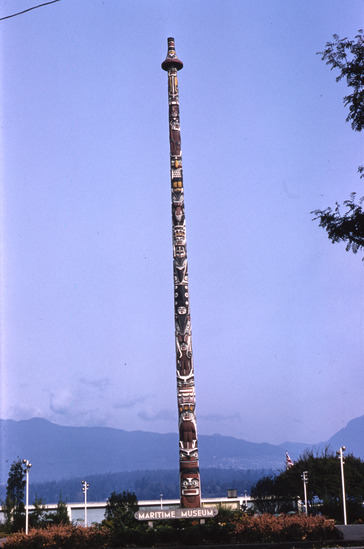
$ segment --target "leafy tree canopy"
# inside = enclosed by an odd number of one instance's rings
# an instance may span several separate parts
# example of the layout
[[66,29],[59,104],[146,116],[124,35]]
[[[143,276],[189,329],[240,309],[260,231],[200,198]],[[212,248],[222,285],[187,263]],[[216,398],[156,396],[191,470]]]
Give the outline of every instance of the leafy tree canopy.
[[[299,497],[303,501],[303,486],[302,475],[304,471],[308,472],[307,494],[309,507],[313,510],[337,519],[342,519],[342,496],[340,462],[336,455],[327,448],[320,453],[307,449],[293,466],[276,476],[264,477],[253,486],[251,494],[257,499],[257,507],[262,512],[286,512],[294,507],[293,503]],[[345,480],[348,514],[351,522],[362,515],[361,503],[364,497],[364,462],[350,454],[345,459]]]
[[13,462],[10,468],[7,482],[5,502],[2,502],[5,518],[5,523],[7,531],[17,531],[24,527],[24,491],[26,482],[25,479],[25,472],[22,461],[19,458]]
[[[344,105],[349,107],[349,112],[346,121],[350,122],[354,131],[360,132],[364,127],[364,37],[363,30],[359,30],[354,40],[346,38],[340,39],[338,35],[333,35],[334,41],[326,43],[324,51],[319,53],[327,65],[331,65],[331,69],[339,69],[339,74],[336,78],[337,82],[345,78],[350,93],[343,98]],[[364,249],[364,215],[362,204],[364,196],[355,203],[356,193],[352,193],[349,199],[343,202],[344,211],[337,202],[333,210],[330,206],[324,210],[316,210],[312,212],[315,216],[314,220],[319,220],[319,225],[327,231],[328,238],[334,243],[343,241],[347,243],[346,250],[355,253]],[[364,178],[364,165],[358,167],[359,176]]]
[[60,492],[59,499],[56,510],[47,512],[47,508],[43,500],[37,496],[34,500],[33,504],[34,508],[30,513],[29,517],[29,521],[32,528],[47,528],[50,524],[59,525],[67,525],[71,523],[70,519],[68,515],[66,502],[62,500],[62,496]]
[[361,197],[357,203],[355,203],[356,193],[353,192],[348,200],[343,203],[345,209],[344,213],[340,205],[337,201],[335,208],[328,207],[324,210],[316,210],[313,212],[315,216],[315,220],[320,219],[319,226],[323,227],[326,231],[330,240],[334,243],[339,242],[346,242],[346,250],[356,253],[360,250],[364,249],[364,214],[362,206],[364,197]]
[[67,507],[66,503],[62,498],[62,494],[60,493],[59,499],[57,504],[57,508],[55,512],[46,514],[46,518],[49,520],[52,520],[53,524],[57,524],[57,525],[61,524],[66,525],[71,523],[70,518],[67,511]]
[[33,503],[34,509],[30,512],[29,517],[29,523],[31,527],[39,527],[42,523],[44,514],[46,510],[46,507],[41,497],[39,499],[37,495]]
[[340,39],[338,35],[333,34],[334,42],[327,42],[324,52],[318,52],[326,62],[327,65],[331,65],[331,69],[337,69],[341,72],[336,78],[336,82],[345,78],[351,93],[343,98],[344,105],[349,107],[349,113],[346,120],[351,122],[352,128],[356,131],[361,131],[364,126],[364,38],[363,31],[361,28],[353,41],[346,38]]
[[102,524],[113,528],[128,525],[134,521],[134,513],[139,510],[138,501],[135,493],[127,491],[120,493],[113,491],[108,499],[107,498],[105,513],[105,519]]

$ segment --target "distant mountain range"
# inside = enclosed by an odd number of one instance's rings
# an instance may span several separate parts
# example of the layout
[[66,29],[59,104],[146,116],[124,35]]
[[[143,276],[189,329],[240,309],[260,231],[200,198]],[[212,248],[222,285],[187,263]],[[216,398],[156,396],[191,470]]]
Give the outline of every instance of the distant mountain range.
[[[27,459],[33,464],[31,472],[33,482],[54,481],[89,475],[140,470],[178,469],[178,435],[135,431],[130,432],[123,430],[104,427],[70,427],[60,426],[38,417],[28,420],[19,421],[9,420],[0,420],[0,441],[1,445],[0,484],[6,483],[10,465],[18,457]],[[283,469],[285,465],[285,450],[294,461],[310,445],[303,443],[286,443],[279,445],[273,445],[266,443],[254,443],[231,437],[219,435],[199,435],[199,444],[200,464],[202,468],[259,469]],[[334,451],[344,444],[349,452],[364,460],[364,415],[349,422],[347,426],[325,442],[315,445],[315,449],[330,445]]]

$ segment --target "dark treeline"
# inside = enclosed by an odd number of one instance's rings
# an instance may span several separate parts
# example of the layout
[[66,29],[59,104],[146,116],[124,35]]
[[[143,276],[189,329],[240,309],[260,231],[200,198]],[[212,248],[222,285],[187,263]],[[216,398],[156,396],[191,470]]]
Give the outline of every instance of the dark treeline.
[[[88,475],[84,478],[76,478],[40,483],[32,483],[30,478],[29,497],[30,504],[39,497],[45,503],[57,503],[61,499],[67,502],[82,502],[84,498],[81,481],[86,480],[90,485],[88,492],[88,501],[105,501],[113,491],[119,492],[126,491],[134,492],[139,500],[159,499],[161,494],[166,498],[179,498],[179,475],[178,470],[145,470],[139,471],[101,474],[97,475]],[[211,468],[201,470],[202,497],[226,497],[228,489],[236,489],[239,495],[244,495],[245,491],[250,495],[250,488],[262,477],[273,473],[273,471],[265,469],[255,470],[244,470]],[[4,500],[5,492],[5,487],[1,485],[1,493],[0,498]]]

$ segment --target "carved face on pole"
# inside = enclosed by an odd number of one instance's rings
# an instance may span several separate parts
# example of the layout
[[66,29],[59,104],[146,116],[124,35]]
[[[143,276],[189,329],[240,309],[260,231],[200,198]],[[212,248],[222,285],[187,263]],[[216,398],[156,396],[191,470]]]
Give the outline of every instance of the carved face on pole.
[[193,472],[188,471],[181,473],[181,503],[183,507],[195,507],[200,505],[200,482],[199,475],[198,471]]

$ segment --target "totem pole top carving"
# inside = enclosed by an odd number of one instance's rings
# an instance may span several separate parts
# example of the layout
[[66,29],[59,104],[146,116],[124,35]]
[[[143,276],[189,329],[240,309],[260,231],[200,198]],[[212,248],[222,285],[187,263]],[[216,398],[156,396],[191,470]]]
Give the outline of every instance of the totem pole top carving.
[[178,58],[176,54],[175,49],[174,38],[169,36],[168,41],[168,51],[166,59],[162,62],[161,66],[163,70],[168,71],[171,67],[175,67],[178,71],[179,70],[183,68],[183,64]]

